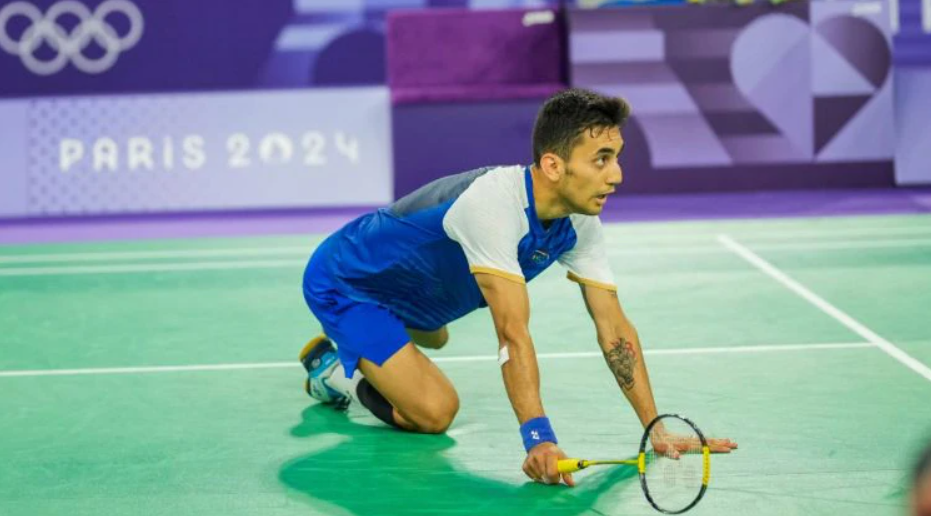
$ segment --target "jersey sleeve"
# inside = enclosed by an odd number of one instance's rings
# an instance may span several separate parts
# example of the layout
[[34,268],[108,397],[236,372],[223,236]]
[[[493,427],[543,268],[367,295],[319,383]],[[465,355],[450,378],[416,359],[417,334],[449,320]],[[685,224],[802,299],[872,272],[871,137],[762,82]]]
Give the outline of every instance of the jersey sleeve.
[[558,260],[568,271],[568,278],[575,282],[614,291],[617,289],[614,277],[608,261],[602,225],[598,217],[592,216],[573,215],[571,219],[577,238],[576,245],[567,252],[560,256]]
[[518,244],[529,227],[520,204],[520,200],[508,192],[480,185],[473,185],[460,196],[449,209],[443,221],[443,227],[448,236],[462,247],[472,273],[487,273],[503,277],[516,282],[526,283],[518,259]]

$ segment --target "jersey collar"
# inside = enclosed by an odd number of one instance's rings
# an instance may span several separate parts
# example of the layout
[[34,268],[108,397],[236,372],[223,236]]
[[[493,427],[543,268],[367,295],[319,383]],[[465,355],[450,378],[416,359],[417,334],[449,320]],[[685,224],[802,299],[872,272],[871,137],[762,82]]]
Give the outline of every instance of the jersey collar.
[[541,222],[538,217],[535,207],[535,201],[533,191],[533,181],[531,171],[528,165],[525,169],[525,185],[528,202],[527,215],[531,229],[535,234],[542,235],[546,233],[546,231],[543,227]]

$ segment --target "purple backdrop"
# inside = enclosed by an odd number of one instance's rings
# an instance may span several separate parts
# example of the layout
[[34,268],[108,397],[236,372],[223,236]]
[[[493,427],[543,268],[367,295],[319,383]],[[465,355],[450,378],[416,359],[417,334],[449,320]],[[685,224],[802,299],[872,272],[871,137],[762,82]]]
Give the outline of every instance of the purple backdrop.
[[[628,191],[710,190],[879,185],[892,185],[893,129],[888,14],[872,4],[849,2],[791,2],[785,6],[637,8],[587,10],[570,8],[571,44],[564,50],[558,15],[551,24],[524,14],[560,3],[556,0],[203,0],[130,0],[135,9],[100,13],[104,0],[78,0],[84,11],[57,0],[0,0],[0,98],[96,94],[348,86],[386,83],[386,20],[390,11],[400,9],[455,8],[456,26],[436,26],[431,34],[406,31],[392,60],[392,98],[400,103],[393,112],[396,195],[400,195],[437,176],[479,165],[526,162],[530,155],[530,129],[540,101],[561,87],[570,71],[573,83],[629,97],[637,114],[624,133],[629,143],[624,160]],[[930,178],[923,150],[931,146],[931,122],[921,115],[931,108],[927,92],[931,46],[920,25],[920,0],[900,0],[901,24],[894,60],[911,71],[900,76],[897,163],[907,177]],[[114,33],[83,38],[81,56],[59,54],[57,40],[80,37],[82,22],[98,14]],[[530,8],[519,12],[478,13],[474,27],[465,8]],[[7,131],[0,140],[0,149],[18,149],[22,134]],[[37,34],[35,20],[54,15],[55,34]],[[14,117],[20,105],[0,103],[0,119]],[[25,183],[6,180],[1,194],[23,190]],[[564,70],[562,53],[569,53],[571,70]],[[524,32],[507,32],[516,20]],[[425,52],[420,58],[410,50],[419,48]]]
[[[385,15],[394,9],[539,7],[556,4],[555,0],[354,0],[118,0],[80,0],[76,3],[59,0],[0,0],[0,97],[99,93],[158,92],[325,86],[381,85],[385,83]],[[78,56],[59,51],[68,40],[82,50]],[[103,21],[100,32],[86,32],[95,25],[85,23],[96,18]],[[43,17],[52,22],[47,31],[34,30]]]
[[570,10],[570,64],[573,84],[628,98],[635,114],[625,133],[629,148],[623,162],[628,171],[628,189],[637,191],[720,190],[756,188],[891,185],[893,180],[893,110],[887,13],[881,12],[854,13],[856,2],[794,2],[782,6],[754,5],[739,9],[723,6]]
[[[795,2],[779,7],[756,5],[738,9],[725,6],[650,7],[569,10],[569,58],[572,83],[629,99],[636,115],[624,131],[628,144],[623,163],[627,171],[626,191],[714,191],[786,188],[888,186],[893,184],[894,131],[888,16],[881,10],[864,10],[853,1],[811,3]],[[544,95],[531,100],[463,105],[396,106],[393,112],[396,196],[439,176],[483,164],[528,162],[532,119]],[[389,54],[389,69],[413,61]],[[441,89],[422,77],[427,92]],[[419,77],[402,68],[398,75]],[[455,66],[469,67],[469,60],[461,60]]]

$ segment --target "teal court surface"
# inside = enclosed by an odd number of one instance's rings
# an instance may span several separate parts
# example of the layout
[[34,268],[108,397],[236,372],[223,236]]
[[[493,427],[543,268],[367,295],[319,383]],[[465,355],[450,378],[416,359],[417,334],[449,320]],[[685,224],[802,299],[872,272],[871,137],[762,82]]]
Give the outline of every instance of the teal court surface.
[[[635,473],[624,467],[579,472],[575,489],[529,484],[520,469],[524,453],[494,356],[497,346],[489,313],[480,311],[452,324],[447,348],[431,354],[459,389],[462,409],[447,436],[419,436],[386,429],[357,407],[344,414],[316,404],[304,394],[297,352],[320,328],[304,306],[300,286],[304,262],[322,235],[0,247],[0,513],[4,515],[456,515],[657,515],[643,499]],[[838,218],[623,224],[605,226],[621,301],[640,333],[659,410],[690,416],[708,435],[736,439],[741,449],[730,455],[713,455],[710,488],[694,515],[903,515],[906,478],[915,454],[931,435],[931,216],[873,216]],[[640,427],[603,361],[577,288],[557,265],[529,285],[532,310],[531,330],[540,359],[544,404],[566,453],[583,458],[626,458],[636,453]]]

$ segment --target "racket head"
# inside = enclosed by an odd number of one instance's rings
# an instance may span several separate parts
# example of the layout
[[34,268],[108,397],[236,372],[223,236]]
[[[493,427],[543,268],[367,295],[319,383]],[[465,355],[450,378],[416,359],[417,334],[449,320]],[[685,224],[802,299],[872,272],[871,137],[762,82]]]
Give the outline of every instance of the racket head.
[[705,494],[710,476],[710,449],[704,435],[693,422],[682,416],[674,414],[666,414],[656,417],[646,428],[641,441],[638,459],[638,468],[641,486],[645,496],[654,509],[665,514],[681,514],[693,508]]

